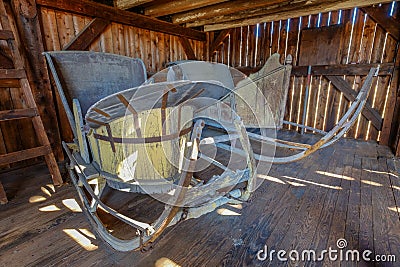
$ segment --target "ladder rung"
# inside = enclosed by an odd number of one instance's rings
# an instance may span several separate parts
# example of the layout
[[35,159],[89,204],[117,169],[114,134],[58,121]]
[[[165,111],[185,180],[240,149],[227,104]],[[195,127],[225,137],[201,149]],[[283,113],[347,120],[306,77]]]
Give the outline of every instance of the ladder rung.
[[8,110],[0,111],[0,121],[8,120],[12,120],[25,118],[29,118],[33,117],[38,116],[37,110],[34,108],[26,108],[28,109],[24,109]]
[[0,83],[0,88],[19,88],[20,86],[20,80],[18,79],[2,79]]
[[26,78],[25,70],[21,69],[0,69],[0,79],[7,79],[5,80],[14,79],[19,79]]
[[14,36],[12,31],[6,30],[0,30],[0,40],[5,40],[14,39]]
[[12,163],[42,156],[52,153],[51,147],[49,146],[41,146],[39,147],[23,150],[0,155],[0,165]]

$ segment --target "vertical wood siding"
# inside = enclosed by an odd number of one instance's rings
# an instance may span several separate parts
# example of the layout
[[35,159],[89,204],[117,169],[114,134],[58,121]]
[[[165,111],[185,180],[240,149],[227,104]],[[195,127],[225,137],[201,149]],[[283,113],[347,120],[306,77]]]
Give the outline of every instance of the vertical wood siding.
[[[336,62],[325,63],[323,58],[315,58],[311,61],[319,63],[315,65],[338,64],[381,63],[394,63],[396,56],[395,49],[397,44],[396,40],[389,35],[365,13],[359,9],[355,8],[351,10],[343,10],[259,24],[241,27],[233,29],[220,47],[211,56],[210,60],[227,64],[233,67],[261,67],[272,53],[280,53],[282,62],[288,53],[293,56],[293,66],[299,66],[299,53],[303,47],[301,43],[301,32],[305,29],[328,27],[334,28],[334,25],[342,25],[344,32],[341,37],[338,51],[331,51],[323,43],[317,47],[318,51],[311,54],[320,55],[326,53],[337,53]],[[329,80],[322,75],[312,76],[309,88],[309,98],[307,104],[306,125],[328,132],[346,111],[350,104],[343,94],[334,87]],[[297,123],[302,123],[305,89],[307,85],[307,80],[305,76],[296,76],[292,75],[288,93],[285,120]],[[387,107],[389,85],[391,75],[375,77],[368,101],[374,107],[383,118]],[[359,139],[379,141],[381,132],[374,127],[362,114],[346,136]],[[365,76],[345,76],[343,77],[357,92],[361,87]],[[389,17],[392,4],[381,5],[387,12]],[[298,130],[297,127],[286,125],[288,129]]]

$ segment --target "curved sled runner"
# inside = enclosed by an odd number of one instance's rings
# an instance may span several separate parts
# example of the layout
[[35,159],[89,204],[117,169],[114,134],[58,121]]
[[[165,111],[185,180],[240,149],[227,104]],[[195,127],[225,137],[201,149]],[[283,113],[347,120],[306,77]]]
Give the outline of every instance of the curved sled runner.
[[[45,54],[67,114],[74,136],[74,143],[62,143],[70,160],[69,173],[91,223],[100,237],[116,250],[125,251],[148,248],[167,227],[185,219],[196,218],[228,202],[237,203],[238,199],[247,199],[252,189],[253,174],[255,162],[248,137],[242,122],[238,116],[234,116],[233,123],[236,135],[226,141],[238,139],[232,148],[239,147],[245,151],[246,156],[237,160],[240,164],[231,164],[218,161],[218,152],[203,132],[204,122],[197,111],[205,106],[211,106],[230,91],[219,83],[205,82],[179,81],[142,85],[146,76],[142,61],[103,53],[83,52],[50,52]],[[157,212],[151,210],[152,218],[143,219],[139,216],[133,217],[107,203],[108,193],[114,190],[145,196],[150,195],[157,201],[148,197],[148,202],[155,202],[163,207]],[[131,235],[119,234],[108,226],[103,213],[116,219],[131,228]],[[204,175],[209,168],[217,169],[217,175]],[[117,77],[113,82],[101,80],[103,76]],[[91,68],[91,75],[83,76],[83,70]],[[116,64],[120,58],[123,65]],[[137,202],[139,210],[141,205],[141,200]],[[222,139],[214,135],[217,140]]]

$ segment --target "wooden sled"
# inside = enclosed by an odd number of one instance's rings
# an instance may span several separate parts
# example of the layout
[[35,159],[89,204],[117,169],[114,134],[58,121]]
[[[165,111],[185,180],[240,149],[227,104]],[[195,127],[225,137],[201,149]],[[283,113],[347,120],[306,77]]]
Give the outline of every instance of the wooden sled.
[[[299,160],[313,153],[319,149],[326,147],[334,143],[342,137],[354,123],[366,103],[372,83],[373,75],[377,76],[378,69],[372,68],[367,76],[361,89],[345,114],[336,125],[328,132],[318,131],[323,134],[320,140],[313,144],[306,144],[277,139],[272,129],[282,129],[290,76],[292,59],[290,55],[286,58],[284,66],[279,62],[280,54],[273,54],[258,72],[247,76],[234,69],[222,64],[215,63],[190,61],[173,63],[168,69],[152,78],[154,81],[186,79],[191,80],[214,80],[232,89],[232,93],[224,97],[225,101],[241,118],[248,132],[249,139],[255,141],[275,146],[300,151],[290,156],[279,157],[264,155],[264,153],[254,154],[255,159],[265,162],[282,163],[287,163]],[[220,148],[232,152],[232,148],[216,140],[216,145]],[[220,116],[218,121],[231,121],[232,117]],[[223,109],[223,106],[218,106],[213,109],[207,109],[212,112]],[[244,155],[244,151],[234,149],[235,153]],[[253,128],[259,129],[258,133],[249,130]],[[226,112],[219,112],[219,114],[226,114]]]
[[[204,122],[199,116],[198,110],[228,94],[230,90],[219,83],[209,82],[176,81],[140,85],[146,80],[146,73],[141,60],[103,53],[85,52],[46,52],[45,56],[54,79],[74,134],[74,142],[70,143],[63,142],[63,146],[70,160],[69,173],[91,223],[98,235],[113,248],[120,251],[128,251],[137,249],[146,250],[166,228],[180,221],[201,216],[226,203],[237,203],[238,199],[246,200],[253,190],[254,160],[249,140],[241,119],[237,116],[232,119],[236,137],[230,137],[225,141],[238,140],[231,149],[241,149],[246,155],[237,161],[243,164],[220,162],[217,155],[210,156],[207,151],[211,139],[223,141],[225,135],[221,138],[217,136],[207,137],[203,134]],[[107,204],[104,191],[116,190],[145,196],[150,195],[157,199],[157,203],[165,206],[150,220],[141,220],[121,212]],[[106,213],[130,227],[132,234],[128,237],[117,235],[109,230],[100,213]],[[207,168],[218,169],[217,175],[205,176]],[[199,99],[200,95],[208,99]]]

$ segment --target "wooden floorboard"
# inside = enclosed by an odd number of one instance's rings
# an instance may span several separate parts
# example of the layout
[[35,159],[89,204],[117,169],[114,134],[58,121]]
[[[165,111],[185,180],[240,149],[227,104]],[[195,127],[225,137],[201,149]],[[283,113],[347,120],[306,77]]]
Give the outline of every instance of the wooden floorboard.
[[[343,139],[333,146],[319,151],[301,161],[283,165],[273,165],[269,173],[263,176],[263,183],[252,196],[250,202],[234,205],[224,205],[213,212],[196,219],[184,221],[173,227],[167,229],[148,253],[134,252],[124,253],[115,251],[93,235],[93,230],[78,205],[79,200],[72,185],[68,184],[54,188],[45,165],[37,165],[0,174],[0,178],[10,202],[0,206],[0,266],[174,266],[168,264],[174,263],[178,266],[372,266],[400,266],[400,195],[399,160],[395,159],[387,147],[380,146],[375,143]],[[315,250],[319,252],[327,248],[337,249],[336,241],[343,237],[347,242],[346,249],[371,250],[374,254],[395,254],[398,263],[333,262],[326,259],[322,261],[279,261],[275,253],[272,261],[257,259],[257,252],[267,246],[269,250]],[[139,212],[134,206],[147,204],[146,199],[128,194],[109,191],[109,199],[116,208],[124,208],[130,212]],[[294,141],[312,142],[316,137],[312,135],[297,136],[283,131],[282,134]]]

